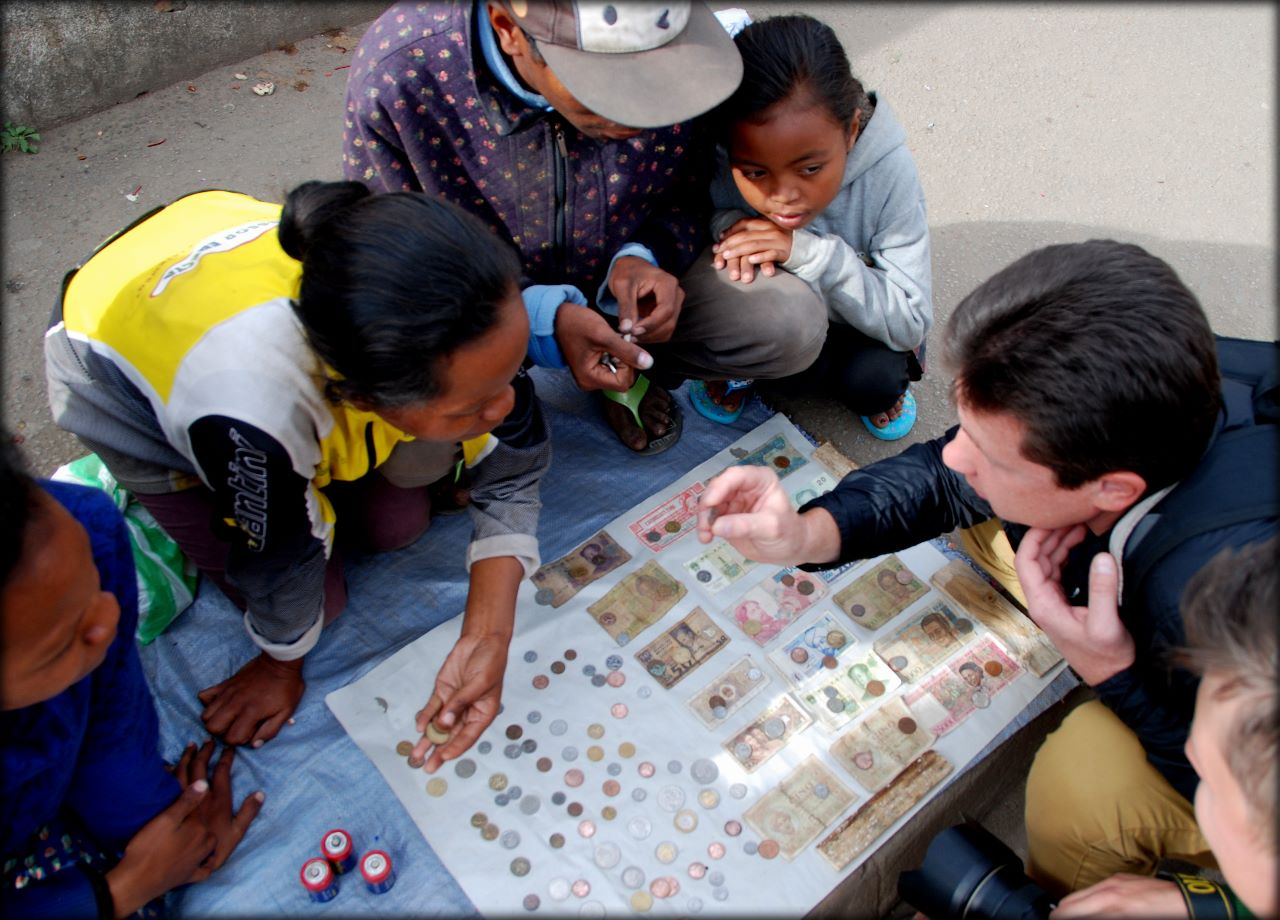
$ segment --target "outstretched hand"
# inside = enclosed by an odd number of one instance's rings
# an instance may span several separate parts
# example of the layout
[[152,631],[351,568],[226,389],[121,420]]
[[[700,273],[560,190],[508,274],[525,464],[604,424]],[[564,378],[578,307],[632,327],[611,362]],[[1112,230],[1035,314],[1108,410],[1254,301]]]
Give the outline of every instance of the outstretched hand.
[[[624,392],[634,384],[636,373],[652,366],[654,360],[648,352],[613,329],[604,317],[587,307],[565,302],[556,310],[555,337],[576,384],[584,391],[607,389]],[[601,361],[607,353],[616,359],[616,373]]]
[[215,838],[215,850],[204,865],[211,871],[221,867],[243,838],[249,826],[257,816],[265,799],[265,794],[260,790],[244,798],[238,811],[233,814],[231,772],[236,753],[234,747],[224,746],[210,777],[209,767],[214,747],[213,740],[208,740],[197,750],[194,744],[188,745],[174,770],[175,777],[185,786],[198,781],[208,782],[209,790],[197,807],[197,814]]
[[1109,553],[1098,553],[1091,561],[1089,577],[1089,606],[1083,607],[1071,606],[1061,584],[1063,567],[1072,549],[1083,541],[1087,532],[1083,524],[1052,530],[1031,528],[1024,537],[1015,556],[1015,567],[1027,602],[1028,614],[1061,652],[1068,663],[1088,685],[1097,685],[1131,666],[1135,659],[1135,643],[1119,617],[1119,573],[1115,558]]
[[[433,774],[443,763],[464,753],[496,717],[499,708],[510,637],[494,634],[471,635],[463,633],[439,670],[433,694],[416,716],[416,729],[423,734],[414,747],[411,758],[426,758],[425,771]],[[427,734],[428,724],[433,722],[437,728],[450,733],[449,741],[434,745]]]
[[724,539],[747,558],[759,562],[789,566],[800,562],[826,562],[834,559],[839,550],[838,533],[833,547],[826,539],[815,541],[812,526],[821,525],[821,537],[831,536],[816,516],[821,515],[830,523],[830,531],[835,532],[834,520],[824,511],[817,511],[801,516],[795,511],[776,474],[763,466],[745,465],[730,467],[711,480],[699,501],[697,529],[699,542],[708,543],[717,537]]

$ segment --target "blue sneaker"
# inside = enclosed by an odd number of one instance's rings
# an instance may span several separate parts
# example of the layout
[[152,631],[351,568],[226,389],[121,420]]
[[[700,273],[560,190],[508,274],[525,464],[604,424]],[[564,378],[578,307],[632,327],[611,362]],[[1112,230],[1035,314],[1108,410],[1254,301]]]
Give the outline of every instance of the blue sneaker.
[[894,441],[905,437],[913,428],[917,418],[917,411],[915,399],[909,390],[904,393],[902,410],[899,416],[884,427],[876,427],[868,416],[859,416],[867,430],[878,439],[886,441]]

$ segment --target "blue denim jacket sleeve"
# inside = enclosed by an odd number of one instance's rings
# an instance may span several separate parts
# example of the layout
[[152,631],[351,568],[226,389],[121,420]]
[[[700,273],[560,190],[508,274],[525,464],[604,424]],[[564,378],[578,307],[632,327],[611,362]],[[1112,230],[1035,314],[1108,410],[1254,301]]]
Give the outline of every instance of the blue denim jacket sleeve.
[[578,288],[565,284],[561,285],[533,285],[523,290],[522,294],[530,323],[530,335],[527,355],[536,366],[552,368],[563,368],[567,366],[554,336],[554,326],[556,314],[561,304],[567,302],[586,306],[587,300]]

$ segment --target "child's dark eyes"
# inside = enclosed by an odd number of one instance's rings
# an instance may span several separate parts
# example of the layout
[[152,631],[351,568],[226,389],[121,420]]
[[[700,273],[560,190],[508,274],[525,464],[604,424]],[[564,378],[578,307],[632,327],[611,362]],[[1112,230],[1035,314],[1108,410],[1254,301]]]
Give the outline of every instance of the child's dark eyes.
[[814,164],[805,166],[800,169],[801,174],[807,176],[812,176],[818,174],[823,169],[825,164]]

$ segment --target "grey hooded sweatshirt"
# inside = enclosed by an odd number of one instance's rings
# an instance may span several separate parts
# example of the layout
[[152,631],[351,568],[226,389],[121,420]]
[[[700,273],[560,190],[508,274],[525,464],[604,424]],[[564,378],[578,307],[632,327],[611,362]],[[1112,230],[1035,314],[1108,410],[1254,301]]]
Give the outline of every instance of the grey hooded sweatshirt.
[[[914,350],[924,342],[933,320],[931,253],[925,200],[914,161],[907,147],[905,133],[886,101],[870,93],[876,108],[848,155],[839,194],[807,227],[794,231],[791,256],[780,266],[806,281],[827,304],[829,316],[899,351]],[[737,219],[761,216],[747,205],[734,184],[725,149],[717,150],[717,172],[711,188],[715,212],[712,223],[713,239],[718,239]]]

